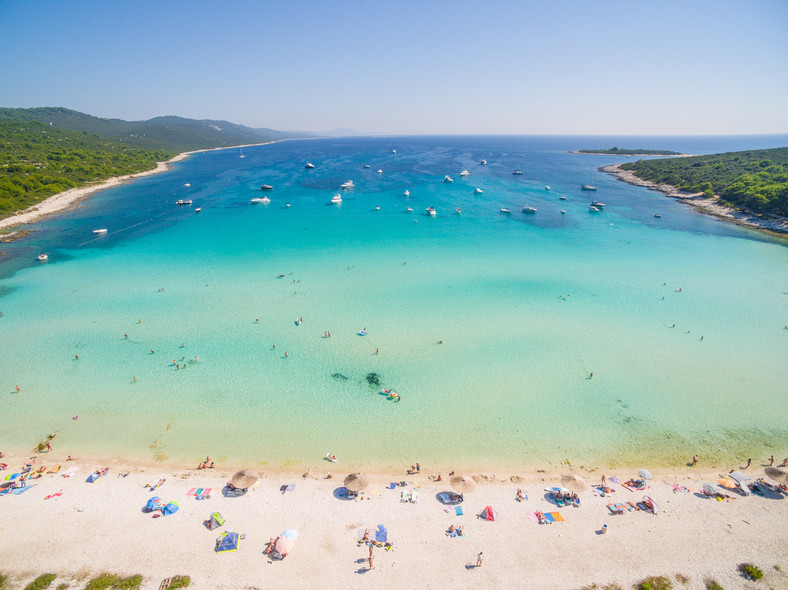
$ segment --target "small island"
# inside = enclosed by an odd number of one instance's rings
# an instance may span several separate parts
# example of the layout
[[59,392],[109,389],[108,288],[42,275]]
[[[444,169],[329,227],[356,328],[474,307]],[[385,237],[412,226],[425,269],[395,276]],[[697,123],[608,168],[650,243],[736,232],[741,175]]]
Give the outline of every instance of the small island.
[[640,148],[634,149],[619,148],[615,146],[608,149],[581,149],[570,153],[600,155],[615,155],[638,156],[681,156],[686,155],[678,152],[667,150],[660,150],[644,149]]

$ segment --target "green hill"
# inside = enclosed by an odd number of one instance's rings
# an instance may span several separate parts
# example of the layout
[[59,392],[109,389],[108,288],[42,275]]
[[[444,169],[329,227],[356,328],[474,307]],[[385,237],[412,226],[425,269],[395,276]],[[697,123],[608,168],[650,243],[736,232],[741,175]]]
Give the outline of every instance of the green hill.
[[264,142],[295,137],[299,135],[267,129],[255,129],[225,121],[211,120],[198,120],[172,116],[157,117],[146,121],[126,121],[118,119],[104,119],[61,107],[26,108],[0,108],[0,122],[16,122],[39,121],[58,129],[81,132],[86,131],[131,146],[145,149],[178,152]]
[[680,189],[719,195],[722,200],[735,207],[745,207],[754,212],[788,216],[788,147],[736,152],[699,156],[630,162],[620,165],[621,169],[632,171],[639,178],[657,183],[673,185]]
[[176,153],[162,150],[146,150],[101,137],[94,133],[61,129],[37,121],[17,122],[0,122],[0,218],[6,217],[17,211],[31,206],[52,195],[88,182],[139,172],[155,168],[157,162],[171,158]]

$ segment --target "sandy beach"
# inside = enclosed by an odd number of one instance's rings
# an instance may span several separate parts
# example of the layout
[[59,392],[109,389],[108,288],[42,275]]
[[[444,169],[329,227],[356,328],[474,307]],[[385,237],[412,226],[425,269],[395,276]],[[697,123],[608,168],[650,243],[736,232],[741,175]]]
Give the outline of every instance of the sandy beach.
[[[156,167],[150,170],[128,175],[113,177],[103,181],[88,184],[84,186],[70,189],[54,195],[39,203],[26,209],[0,220],[0,230],[16,227],[20,225],[34,223],[51,215],[75,206],[84,199],[98,192],[144,177],[168,171],[174,163],[181,161],[196,153],[262,145],[275,142],[265,142],[261,143],[205,149],[180,153],[166,162],[158,162]],[[5,234],[3,241],[7,242],[24,237],[28,232],[20,231]]]
[[[705,589],[704,578],[714,578],[726,589],[751,587],[735,569],[740,562],[752,562],[766,573],[759,587],[788,588],[788,575],[774,566],[785,566],[788,555],[788,503],[783,493],[745,497],[716,486],[735,500],[719,501],[698,494],[704,481],[716,483],[721,475],[699,467],[678,473],[655,473],[646,490],[633,492],[609,480],[616,474],[623,483],[638,473],[606,473],[613,493],[604,497],[591,489],[580,494],[582,506],[558,508],[546,499],[545,487],[559,485],[560,473],[472,474],[480,485],[464,497],[462,516],[438,501],[436,494],[450,490],[447,473],[439,483],[424,465],[419,474],[369,474],[370,483],[359,500],[340,499],[345,473],[341,465],[325,462],[306,473],[265,472],[243,497],[225,497],[221,491],[233,472],[218,466],[214,470],[179,469],[175,467],[68,462],[59,453],[39,454],[34,467],[60,465],[60,472],[27,481],[34,486],[22,494],[0,497],[0,536],[4,550],[0,574],[7,575],[11,588],[21,588],[39,574],[51,572],[77,589],[101,572],[144,576],[143,589],[158,589],[162,580],[177,575],[189,575],[192,588],[334,587],[357,588],[424,588],[467,587],[569,589],[614,583],[626,588],[648,576],[665,575],[679,588]],[[271,561],[263,552],[269,539],[292,527],[300,533],[291,552],[283,561]],[[663,511],[658,514],[635,510],[612,516],[606,505],[611,502],[639,502],[647,493]],[[366,528],[374,539],[379,524],[385,526],[392,549],[374,548],[374,569],[369,570],[369,547],[356,542]],[[160,519],[141,510],[152,496],[179,503],[180,511]],[[244,535],[236,552],[218,554],[213,550],[220,532],[234,531]],[[558,512],[564,520],[541,526],[528,514],[537,511]],[[215,511],[227,520],[223,526],[211,532],[203,523]],[[29,457],[5,457],[9,467],[2,475],[18,472]],[[497,512],[498,521],[488,523],[475,516],[489,505]],[[418,490],[418,503],[401,502],[402,490]],[[108,473],[92,484],[85,481],[92,471],[108,466]],[[452,537],[445,534],[450,525],[464,525],[464,537]],[[764,476],[758,461],[745,471],[753,477]],[[199,488],[212,488],[209,498],[199,500],[193,495]],[[590,483],[600,483],[598,474],[579,474]],[[526,501],[515,501],[518,488],[528,495]],[[685,585],[675,582],[677,573],[690,579]],[[78,469],[72,477],[62,477],[71,466]],[[694,491],[674,492],[672,483]],[[483,552],[483,566],[475,567],[478,553]],[[153,492],[145,486],[164,480]],[[407,483],[389,490],[390,481]]]
[[723,205],[718,196],[709,197],[702,193],[692,193],[680,190],[671,185],[655,183],[641,179],[631,172],[620,168],[620,164],[613,164],[599,168],[600,171],[612,174],[619,180],[633,185],[645,187],[651,190],[657,191],[688,205],[697,211],[723,220],[747,227],[781,235],[788,234],[788,219],[775,216],[762,216]]

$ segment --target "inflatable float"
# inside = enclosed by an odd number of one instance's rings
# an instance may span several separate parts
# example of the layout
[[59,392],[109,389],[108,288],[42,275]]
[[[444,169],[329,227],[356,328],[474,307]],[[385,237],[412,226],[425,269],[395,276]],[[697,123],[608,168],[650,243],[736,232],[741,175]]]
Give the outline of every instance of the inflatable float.
[[326,454],[326,460],[336,463],[339,460],[330,452]]

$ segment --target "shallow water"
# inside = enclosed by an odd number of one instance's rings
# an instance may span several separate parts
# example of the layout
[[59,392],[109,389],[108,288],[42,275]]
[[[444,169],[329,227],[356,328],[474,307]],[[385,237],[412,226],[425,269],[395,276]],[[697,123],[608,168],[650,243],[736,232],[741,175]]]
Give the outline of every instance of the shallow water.
[[[2,445],[25,450],[56,429],[59,450],[191,463],[207,454],[226,462],[281,466],[315,464],[330,450],[345,464],[385,469],[415,462],[442,466],[518,468],[571,461],[575,465],[623,464],[678,465],[696,453],[717,462],[786,451],[788,436],[785,407],[788,280],[785,243],[708,218],[654,192],[621,183],[594,170],[621,157],[568,155],[565,150],[608,145],[610,138],[410,137],[296,141],[244,149],[196,154],[168,172],[98,194],[73,211],[41,223],[32,238],[8,246],[0,272],[0,396]],[[644,138],[637,146],[705,152],[762,147],[763,138]],[[352,178],[356,185],[339,207],[327,204],[342,182]],[[248,205],[262,183],[274,185],[270,205]],[[591,198],[606,202],[603,213],[588,213]],[[381,388],[399,391],[402,402],[388,401]],[[591,179],[600,189],[594,194],[578,190]],[[30,263],[41,250],[49,253],[49,263]],[[193,207],[175,207],[178,198],[194,199]],[[108,235],[96,239],[90,230],[106,226]],[[521,214],[524,204],[538,208],[536,215]],[[427,205],[439,210],[435,219],[424,214]]]

